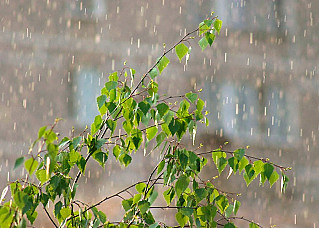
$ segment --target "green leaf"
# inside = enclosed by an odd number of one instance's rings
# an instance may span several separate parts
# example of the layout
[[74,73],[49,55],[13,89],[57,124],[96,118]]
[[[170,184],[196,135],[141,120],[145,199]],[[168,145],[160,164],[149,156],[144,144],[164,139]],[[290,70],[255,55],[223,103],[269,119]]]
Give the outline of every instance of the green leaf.
[[275,182],[279,179],[279,174],[275,171],[273,171],[269,179],[270,187],[272,187]]
[[235,223],[228,223],[224,225],[224,228],[235,228],[237,227],[233,224]]
[[23,163],[25,159],[24,157],[18,157],[20,158],[16,159],[14,166],[14,169],[18,168],[22,163],[23,165]]
[[245,154],[245,149],[236,149],[234,152],[234,157],[239,161],[241,161],[242,157],[243,158]]
[[181,227],[184,227],[187,223],[189,221],[189,217],[188,217],[184,215],[180,212],[177,212],[175,215],[176,220]]
[[205,21],[204,19],[204,23],[209,27],[212,25],[213,21],[213,20],[206,19]]
[[104,152],[100,152],[102,151],[94,153],[93,152],[92,158],[93,156],[93,159],[97,161],[100,165],[100,166],[104,168],[105,166],[105,164],[108,158],[108,154]]
[[228,162],[227,159],[223,158],[225,157],[220,157],[218,160],[217,164],[217,168],[219,172],[220,175],[221,173],[225,168],[226,167]]
[[37,211],[30,210],[26,212],[27,216],[27,217],[31,224],[33,224],[36,219],[38,214]]
[[182,43],[178,44],[175,48],[176,54],[180,61],[181,63],[182,58],[187,54],[189,49],[188,48],[184,43]]
[[201,99],[199,98],[196,105],[197,111],[200,112],[202,111],[205,104],[205,102]]
[[132,199],[124,200],[122,201],[122,205],[125,211],[127,211],[131,209],[133,203],[133,199],[131,198]]
[[219,162],[220,163],[219,159],[220,161],[220,158],[224,158],[225,160],[226,156],[226,153],[221,151],[213,151],[212,153],[212,157],[215,164],[217,168],[222,166],[224,161],[223,160],[221,161],[222,163],[220,166]]
[[110,73],[108,78],[110,82],[111,81],[116,81],[114,82],[118,81],[119,77],[118,76],[118,72],[112,72],[114,73]]
[[239,165],[238,169],[240,173],[241,173],[244,168],[245,168],[248,163],[249,165],[249,162],[244,156],[239,163]]
[[199,202],[205,198],[206,198],[206,197],[208,194],[206,189],[204,188],[199,188],[195,190],[195,195],[198,201]]
[[144,193],[146,186],[146,184],[144,183],[140,183],[135,186],[136,190],[140,193]]
[[212,45],[215,39],[215,34],[209,32],[208,31],[205,35],[207,41],[210,46]]
[[211,28],[208,26],[207,25],[205,22],[201,22],[199,25],[199,35],[200,35],[206,32]]
[[127,134],[130,134],[132,129],[132,127],[133,127],[131,122],[127,120],[126,119],[123,123],[123,127]]
[[106,215],[101,211],[98,212],[98,213],[100,221],[104,224],[105,222],[106,224],[107,219]]
[[30,175],[32,175],[38,166],[38,161],[37,161],[31,157],[31,158],[26,161],[25,161],[24,165],[26,170],[27,170]]
[[260,227],[256,224],[252,222],[249,224],[249,228],[258,228]]
[[214,23],[214,27],[218,33],[219,34],[222,27],[222,21],[218,19],[216,19]]
[[153,139],[157,133],[158,132],[158,128],[155,126],[151,127],[146,129],[146,136],[149,141]]
[[126,154],[125,154],[121,156],[122,165],[123,163],[125,167],[126,167],[131,163],[132,159],[130,155]]
[[186,190],[188,186],[190,181],[188,177],[184,175],[181,175],[178,179],[175,184],[175,188],[177,196],[180,197],[182,193]]
[[233,211],[234,215],[236,216],[238,211],[241,204],[240,201],[235,200],[234,202]]
[[162,160],[159,164],[157,170],[157,174],[158,174],[162,171],[165,166],[165,160]]
[[161,227],[157,224],[159,223],[155,223],[151,225],[150,224],[149,228],[158,228]]
[[219,209],[222,214],[224,214],[224,213],[226,209],[229,205],[228,200],[224,195],[219,195],[216,199],[216,207],[217,205]]
[[260,174],[263,170],[264,163],[260,160],[258,160],[254,162],[254,169],[256,173],[256,175]]
[[49,178],[49,173],[45,170],[43,169],[38,170],[36,171],[36,175],[37,179],[42,183],[40,184],[44,184],[47,180],[48,181],[50,177]]
[[202,50],[203,51],[206,49],[209,44],[206,37],[202,37],[199,41],[198,43]]
[[152,205],[158,196],[158,192],[154,191],[153,191],[148,200],[149,200],[150,204],[151,205]]
[[47,127],[48,126],[44,126],[40,128],[38,132],[38,139],[40,139],[44,134]]
[[110,90],[117,88],[118,84],[118,83],[114,81],[110,81],[105,83],[105,87],[108,91],[112,91]]
[[270,163],[265,163],[264,166],[264,174],[268,180],[269,180],[274,170],[274,169],[273,165],[269,164]]
[[180,129],[180,125],[178,121],[179,120],[172,119],[168,126],[169,129],[172,135],[173,137],[175,133]]
[[117,122],[110,119],[109,118],[106,122],[106,123],[108,127],[111,131],[111,134],[112,136],[116,128]]
[[101,109],[101,108],[105,103],[107,99],[106,95],[102,95],[98,97],[97,96],[97,100],[98,108]]
[[71,215],[71,209],[69,208],[63,208],[60,210],[60,214],[63,220],[65,220],[67,218]]
[[188,93],[186,93],[185,95],[194,105],[195,103],[196,102],[198,98],[198,94],[190,92]]
[[158,75],[158,71],[157,68],[154,67],[149,73],[150,77],[153,79]]
[[160,73],[160,75],[165,68],[166,68],[170,61],[166,56],[163,56],[160,60],[158,64],[157,65],[158,69]]
[[247,164],[249,165],[246,165],[245,169],[244,178],[245,181],[247,186],[251,183],[254,178],[256,177],[254,168],[253,167],[251,164]]
[[232,215],[234,208],[234,206],[230,204],[226,209],[225,212],[225,217],[228,218]]
[[238,160],[234,157],[232,157],[228,159],[228,163],[234,173],[236,173],[238,169]]
[[163,132],[162,132],[158,134],[156,138],[157,145],[155,146],[157,147],[165,140],[166,136],[167,135]]
[[143,214],[149,209],[150,205],[150,204],[147,200],[143,200],[138,203],[138,208],[139,208],[141,213]]
[[156,107],[158,111],[158,114],[159,112],[161,118],[168,112],[169,108],[169,107],[168,105],[164,103],[161,103],[156,106]]
[[139,103],[138,106],[140,108],[144,115],[146,115],[151,107],[150,104],[144,101],[143,101]]
[[173,188],[168,188],[170,189],[165,190],[163,194],[163,196],[168,206],[169,206],[172,201],[175,197],[175,192]]
[[194,211],[194,209],[185,207],[181,208],[180,207],[180,212],[184,215],[190,217],[191,217]]
[[139,194],[134,195],[133,200],[133,204],[135,204],[140,201],[140,200],[142,197],[142,196],[139,192]]

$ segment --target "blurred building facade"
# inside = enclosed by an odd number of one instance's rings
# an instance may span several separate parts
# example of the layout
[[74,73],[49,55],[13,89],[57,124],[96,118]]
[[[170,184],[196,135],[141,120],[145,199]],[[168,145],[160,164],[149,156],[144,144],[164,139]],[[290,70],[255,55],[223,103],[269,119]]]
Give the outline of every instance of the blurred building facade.
[[[298,217],[297,227],[315,227],[319,222],[314,211],[318,211],[319,194],[316,190],[319,178],[312,174],[319,163],[316,136],[319,132],[319,85],[316,71],[319,60],[319,20],[319,2],[314,0],[256,0],[203,0],[159,1],[63,0],[28,0],[22,1],[0,0],[0,90],[1,94],[0,107],[0,154],[2,170],[14,161],[16,155],[27,148],[41,126],[53,123],[56,116],[64,119],[58,130],[67,134],[73,125],[80,129],[91,122],[96,114],[95,99],[109,72],[122,69],[124,61],[142,75],[163,51],[163,43],[169,46],[179,39],[185,32],[197,26],[199,22],[213,11],[223,20],[223,28],[213,47],[202,53],[198,48],[193,48],[188,64],[184,66],[171,54],[171,66],[160,78],[163,84],[163,91],[175,94],[201,88],[210,116],[210,127],[203,130],[202,138],[215,147],[228,140],[232,147],[251,145],[253,154],[270,158],[293,168],[290,192],[286,200],[291,207],[286,218],[275,216],[273,222],[291,228]],[[8,178],[5,171],[0,177]]]

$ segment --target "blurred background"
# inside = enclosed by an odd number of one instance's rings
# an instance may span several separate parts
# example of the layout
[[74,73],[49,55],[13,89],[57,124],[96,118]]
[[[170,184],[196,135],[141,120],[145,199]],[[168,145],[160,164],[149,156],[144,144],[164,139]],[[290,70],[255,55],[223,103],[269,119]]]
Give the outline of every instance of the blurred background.
[[[319,146],[316,139],[319,132],[319,81],[317,71],[319,60],[319,1],[311,0],[143,0],[0,0],[0,191],[11,180],[26,174],[21,170],[12,170],[15,159],[27,152],[32,140],[36,138],[39,127],[52,124],[56,118],[64,118],[57,127],[61,134],[69,135],[73,125],[79,132],[92,122],[97,112],[95,100],[109,73],[123,68],[123,62],[135,69],[138,75],[145,73],[163,51],[163,42],[168,48],[177,41],[188,31],[192,30],[213,11],[223,22],[223,28],[212,47],[202,52],[195,42],[191,42],[193,48],[187,65],[179,63],[174,54],[170,54],[171,63],[158,79],[162,92],[175,95],[203,88],[202,97],[210,114],[210,126],[199,131],[197,142],[204,142],[207,148],[215,148],[227,141],[229,149],[251,146],[247,153],[260,157],[266,157],[278,164],[293,167],[288,174],[290,181],[286,194],[280,194],[280,182],[271,188],[258,186],[258,179],[246,189],[244,181],[222,178],[215,183],[232,191],[243,192],[240,214],[259,222],[265,227],[273,225],[280,227],[319,227],[319,153]],[[131,183],[145,178],[152,167],[149,161],[155,156],[143,157],[142,153],[137,155],[129,172],[125,172],[111,159],[105,172],[92,164],[83,181],[86,185],[79,192],[84,202],[93,203]],[[109,217],[117,217],[119,213],[111,203],[102,206]],[[45,220],[40,220],[35,227],[46,226]],[[216,173],[213,168],[206,173],[209,177]]]

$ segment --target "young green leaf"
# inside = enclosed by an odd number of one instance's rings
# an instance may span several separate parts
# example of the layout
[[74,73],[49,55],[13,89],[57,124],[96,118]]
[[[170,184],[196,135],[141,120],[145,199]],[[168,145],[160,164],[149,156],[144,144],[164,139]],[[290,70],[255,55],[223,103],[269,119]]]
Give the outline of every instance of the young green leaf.
[[222,21],[218,19],[216,19],[214,23],[214,27],[218,33],[219,34],[222,27]]
[[149,209],[150,205],[150,204],[147,200],[143,200],[138,203],[138,208],[139,208],[141,213],[143,214]]
[[14,169],[18,168],[24,161],[26,159],[23,157],[18,157],[20,158],[16,159],[14,166]]
[[161,118],[168,112],[169,108],[169,107],[168,105],[164,103],[161,103],[156,106],[156,107],[158,111],[158,114],[159,112]]
[[201,22],[199,25],[199,35],[200,35],[208,31],[210,28],[207,24],[209,24],[209,22],[204,23],[206,22]]
[[242,161],[241,160],[245,154],[245,149],[236,149],[234,152],[234,156],[238,161]]
[[100,165],[100,166],[104,168],[105,166],[105,164],[108,158],[108,154],[104,152],[100,151],[100,152],[93,153],[92,158],[93,156],[93,159],[97,161]]
[[240,201],[235,200],[234,203],[233,212],[236,217],[238,211],[241,204]]
[[188,48],[184,43],[182,43],[178,44],[175,48],[176,54],[178,57],[181,63],[182,58],[187,54],[189,49]]
[[153,139],[157,133],[158,132],[158,128],[155,126],[151,127],[146,129],[146,136],[149,141]]
[[145,183],[139,183],[135,186],[136,190],[137,191],[140,193],[143,193],[145,191],[146,185]]
[[249,224],[249,228],[258,228],[260,227],[256,224],[252,222]]
[[228,223],[224,225],[224,228],[235,228],[237,227],[233,224],[235,223]]
[[270,187],[272,187],[275,182],[279,179],[279,174],[275,171],[274,170],[269,179]]
[[169,206],[172,201],[175,197],[175,192],[173,188],[172,188],[165,190],[163,194],[163,196],[168,206]]
[[188,93],[186,93],[185,95],[194,105],[195,103],[196,102],[198,98],[198,94],[190,92]]
[[205,36],[209,45],[211,46],[213,43],[215,39],[215,34],[208,32],[205,34]]
[[269,180],[274,170],[274,169],[273,165],[269,164],[270,163],[265,163],[264,166],[264,174],[268,180]]
[[107,125],[111,132],[111,134],[112,136],[116,128],[117,122],[110,119],[109,118],[106,122]]
[[175,216],[176,220],[181,227],[184,227],[187,223],[189,221],[189,217],[184,215],[182,214],[184,213],[178,212],[177,212]]
[[32,175],[34,171],[35,171],[38,166],[38,161],[35,160],[35,159],[31,157],[31,158],[26,161],[25,161],[24,165],[26,170],[27,170],[30,175]]
[[38,132],[38,139],[40,139],[44,134],[47,127],[48,126],[44,126],[40,128]]
[[204,37],[200,39],[198,43],[202,50],[203,51],[206,49],[209,44],[206,37],[204,35]]
[[160,75],[165,68],[166,68],[170,61],[166,56],[163,56],[160,60],[158,64],[157,65],[158,69],[160,73]]
[[189,178],[184,175],[181,175],[177,181],[176,180],[175,188],[177,196],[180,197],[183,192],[185,191],[188,186],[190,181]]
[[101,109],[101,108],[105,103],[107,99],[106,95],[102,95],[98,97],[97,96],[97,100],[98,108]]

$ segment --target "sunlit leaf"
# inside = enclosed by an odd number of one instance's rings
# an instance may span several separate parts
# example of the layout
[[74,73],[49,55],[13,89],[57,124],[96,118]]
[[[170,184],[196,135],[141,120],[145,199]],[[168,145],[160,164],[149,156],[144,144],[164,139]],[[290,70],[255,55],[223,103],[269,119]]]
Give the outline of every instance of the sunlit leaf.
[[163,56],[160,60],[158,64],[157,65],[159,72],[162,73],[162,71],[166,68],[170,61],[166,56]]
[[154,138],[158,131],[158,128],[155,126],[151,127],[146,129],[146,135],[148,140],[152,140]]
[[274,170],[269,179],[270,187],[272,187],[275,182],[279,179],[279,174],[275,171]]
[[32,175],[38,166],[38,161],[37,161],[33,158],[31,156],[31,158],[26,161],[25,161],[24,165],[26,170],[27,170],[30,175]]
[[214,23],[214,27],[218,33],[219,34],[222,27],[222,21],[218,19],[216,19]]
[[188,53],[188,47],[183,43],[178,44],[175,48],[176,54],[178,57],[181,63],[182,58]]
[[176,220],[181,227],[184,227],[187,223],[189,221],[189,217],[184,215],[180,212],[177,212],[175,215]]

